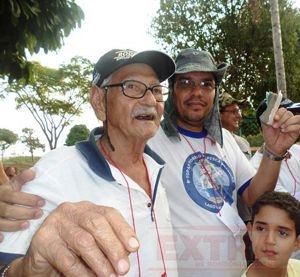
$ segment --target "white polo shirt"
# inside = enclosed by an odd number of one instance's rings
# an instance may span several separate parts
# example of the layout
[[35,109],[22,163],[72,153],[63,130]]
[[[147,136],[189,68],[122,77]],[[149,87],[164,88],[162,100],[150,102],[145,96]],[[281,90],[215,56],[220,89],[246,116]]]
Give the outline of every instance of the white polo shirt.
[[[14,254],[24,254],[28,248],[32,237],[43,221],[58,205],[64,202],[77,202],[85,200],[95,204],[113,207],[120,211],[130,225],[132,225],[132,215],[129,198],[127,182],[130,188],[133,214],[136,227],[136,232],[140,243],[139,258],[142,276],[160,276],[163,272],[163,266],[155,223],[151,216],[151,199],[140,186],[129,177],[125,175],[126,180],[117,168],[107,163],[96,146],[95,141],[101,134],[102,129],[98,128],[92,133],[89,141],[82,142],[73,147],[63,147],[52,151],[45,155],[35,166],[36,178],[32,181],[23,186],[24,191],[39,195],[45,199],[47,204],[43,207],[45,216],[40,219],[31,221],[29,229],[12,233],[4,233],[6,239],[0,245],[0,252]],[[176,255],[174,248],[172,228],[170,221],[168,202],[164,190],[159,183],[159,178],[165,162],[148,147],[145,148],[144,158],[150,178],[155,213],[159,236],[161,243],[168,276],[177,276]],[[134,253],[129,255],[131,267],[130,271],[126,276],[138,277],[138,268],[137,255]]]

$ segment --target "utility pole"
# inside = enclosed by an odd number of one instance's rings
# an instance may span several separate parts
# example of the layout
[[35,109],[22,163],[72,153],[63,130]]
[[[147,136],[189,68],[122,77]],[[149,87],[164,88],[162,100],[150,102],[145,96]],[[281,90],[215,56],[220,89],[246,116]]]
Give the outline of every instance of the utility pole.
[[279,13],[278,0],[270,0],[271,13],[272,33],[273,41],[274,55],[275,65],[276,75],[277,89],[279,92],[280,90],[283,95],[283,97],[287,97],[286,83],[285,70],[283,54],[282,46],[281,31],[280,18]]

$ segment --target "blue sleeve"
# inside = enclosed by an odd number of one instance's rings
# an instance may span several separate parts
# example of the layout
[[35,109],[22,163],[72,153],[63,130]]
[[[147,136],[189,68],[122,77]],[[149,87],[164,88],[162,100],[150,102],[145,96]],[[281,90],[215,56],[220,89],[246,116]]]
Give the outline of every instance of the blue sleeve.
[[6,265],[13,261],[13,260],[23,256],[22,254],[15,254],[0,252],[0,265]]
[[241,196],[242,196],[244,191],[249,187],[250,183],[252,180],[252,178],[251,178],[246,182],[239,188],[237,193]]

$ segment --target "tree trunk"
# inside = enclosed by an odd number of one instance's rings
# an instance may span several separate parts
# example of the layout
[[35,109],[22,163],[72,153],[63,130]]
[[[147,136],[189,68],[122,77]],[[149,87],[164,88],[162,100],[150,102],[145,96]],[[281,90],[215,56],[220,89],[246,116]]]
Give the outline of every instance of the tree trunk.
[[279,13],[278,0],[270,0],[271,12],[272,33],[273,39],[274,56],[275,62],[276,76],[277,86],[277,90],[282,92],[283,96],[287,98],[285,71],[283,53],[282,49],[281,30]]

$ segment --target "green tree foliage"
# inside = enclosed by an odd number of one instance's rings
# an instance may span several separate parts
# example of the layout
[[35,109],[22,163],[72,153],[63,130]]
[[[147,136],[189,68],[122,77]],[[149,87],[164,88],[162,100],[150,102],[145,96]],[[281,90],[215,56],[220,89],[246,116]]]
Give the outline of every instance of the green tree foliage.
[[26,107],[42,130],[48,142],[50,149],[56,148],[58,140],[62,132],[71,122],[74,116],[79,116],[82,112],[83,105],[87,102],[88,92],[90,85],[90,80],[92,69],[92,65],[89,60],[81,57],[74,57],[69,64],[63,65],[58,69],[45,68],[36,62],[33,69],[34,77],[28,84],[22,80],[14,81],[10,84],[8,84],[7,91],[16,95],[17,108]]
[[49,51],[56,50],[62,47],[64,37],[67,37],[74,28],[81,26],[81,22],[84,17],[82,9],[76,4],[74,0],[53,0],[49,1],[35,0],[26,1],[22,0],[4,0],[0,2],[0,31],[1,35],[0,46],[0,75],[8,76],[9,80],[24,78],[28,80],[30,77],[32,65],[26,58],[26,50],[31,54],[38,53],[41,48],[46,53]]
[[261,132],[258,133],[254,135],[250,135],[246,137],[247,141],[250,143],[251,147],[260,147],[263,143],[264,141],[263,136]]
[[255,111],[253,108],[248,108],[250,109],[243,110],[243,117],[242,121],[239,132],[240,130],[241,135],[246,136],[259,133],[260,131],[259,125],[258,125],[256,120]]
[[45,145],[40,143],[39,139],[35,136],[34,137],[34,133],[33,129],[27,128],[23,128],[22,130],[23,134],[21,137],[21,142],[25,144],[27,148],[28,148],[31,155],[31,159],[32,163],[34,161],[34,157],[33,153],[35,149],[41,148],[44,152],[45,150]]
[[[252,1],[238,0],[229,1],[219,0],[161,0],[160,9],[152,23],[153,34],[164,49],[175,56],[180,49],[189,47],[207,50],[212,53],[218,63],[227,61],[230,65],[223,89],[235,97],[248,98],[254,108],[265,96],[266,91],[276,91],[276,80],[272,39],[271,18],[269,0]],[[300,101],[300,95],[299,91],[300,83],[300,14],[299,9],[293,8],[290,0],[279,0],[282,40],[286,72],[288,97],[296,101]]]
[[17,134],[16,134],[10,130],[3,128],[4,129],[0,129],[0,143],[1,157],[3,162],[4,153],[9,147],[17,142],[18,138]]
[[69,133],[67,136],[66,140],[65,145],[70,146],[75,145],[75,143],[80,141],[85,140],[88,138],[90,131],[87,127],[87,126],[83,124],[78,124],[80,125],[75,125],[71,128]]

